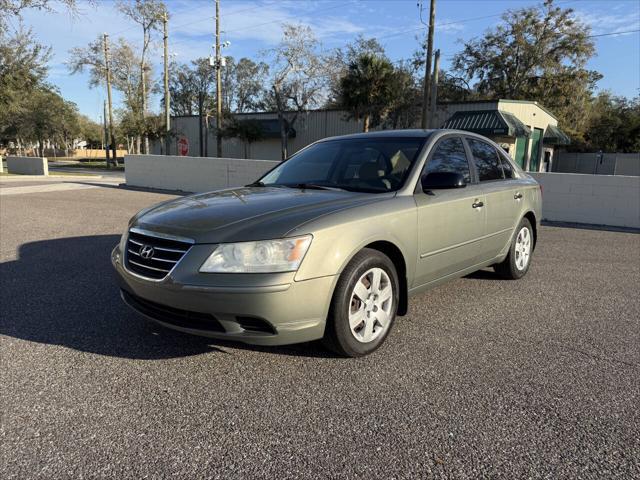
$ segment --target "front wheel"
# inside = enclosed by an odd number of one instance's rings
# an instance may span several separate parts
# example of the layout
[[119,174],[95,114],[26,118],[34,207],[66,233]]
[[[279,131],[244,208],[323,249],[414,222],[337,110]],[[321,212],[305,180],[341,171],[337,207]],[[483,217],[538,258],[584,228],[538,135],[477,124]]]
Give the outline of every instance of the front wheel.
[[534,241],[533,232],[531,224],[527,218],[523,218],[518,226],[510,247],[509,252],[505,260],[499,264],[494,265],[494,269],[498,274],[507,279],[518,279],[523,277],[528,271],[530,264],[534,246]]
[[343,271],[337,283],[332,302],[323,341],[328,348],[342,355],[356,357],[371,353],[381,345],[390,331],[397,311],[399,292],[399,283],[394,265],[388,257],[378,251],[370,249],[362,249],[351,261]]

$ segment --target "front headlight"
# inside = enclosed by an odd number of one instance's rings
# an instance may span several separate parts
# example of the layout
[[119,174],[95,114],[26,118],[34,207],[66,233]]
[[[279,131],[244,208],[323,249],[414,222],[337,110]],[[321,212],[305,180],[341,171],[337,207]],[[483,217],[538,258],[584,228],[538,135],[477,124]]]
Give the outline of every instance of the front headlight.
[[273,240],[246,242],[219,245],[198,270],[203,273],[268,273],[296,271],[299,267],[310,245],[312,238],[311,234],[299,237]]

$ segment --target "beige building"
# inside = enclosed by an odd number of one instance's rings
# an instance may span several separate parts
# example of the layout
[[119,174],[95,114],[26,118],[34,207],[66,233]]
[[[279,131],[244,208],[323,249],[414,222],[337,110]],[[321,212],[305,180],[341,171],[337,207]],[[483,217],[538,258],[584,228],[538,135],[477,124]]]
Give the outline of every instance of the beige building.
[[[487,136],[503,146],[523,169],[534,171],[551,171],[554,146],[568,143],[569,139],[557,128],[557,120],[553,114],[536,102],[508,100],[450,103],[439,104],[434,124],[441,128],[453,128],[475,132]],[[362,122],[351,118],[348,112],[337,110],[314,110],[299,115],[289,140],[289,155],[315,141],[327,137],[361,132],[363,128]],[[261,125],[265,136],[262,140],[248,144],[237,138],[223,139],[222,157],[279,160],[281,155],[279,128],[276,112],[239,114],[235,118],[257,120]],[[171,154],[191,156],[215,156],[216,142],[214,129],[203,122],[200,129],[198,116],[172,117],[172,125],[176,138],[172,143]],[[153,154],[162,154],[162,142],[155,141],[152,148]]]
[[500,99],[491,101],[480,101],[439,104],[436,115],[435,124],[442,128],[452,128],[470,131],[489,137],[501,145],[523,169],[530,171],[550,171],[555,147],[568,144],[570,140],[558,127],[558,120],[552,113],[537,102]]

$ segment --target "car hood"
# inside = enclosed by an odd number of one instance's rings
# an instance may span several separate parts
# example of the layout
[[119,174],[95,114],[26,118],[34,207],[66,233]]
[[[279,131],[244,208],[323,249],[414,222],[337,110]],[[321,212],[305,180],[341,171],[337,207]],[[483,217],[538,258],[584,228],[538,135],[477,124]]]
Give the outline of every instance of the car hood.
[[243,187],[188,196],[162,203],[139,213],[131,225],[152,231],[177,235],[193,239],[198,243],[213,243],[267,239],[281,237],[302,224],[329,213],[389,198],[392,194],[376,194],[329,190],[298,189],[282,187]]

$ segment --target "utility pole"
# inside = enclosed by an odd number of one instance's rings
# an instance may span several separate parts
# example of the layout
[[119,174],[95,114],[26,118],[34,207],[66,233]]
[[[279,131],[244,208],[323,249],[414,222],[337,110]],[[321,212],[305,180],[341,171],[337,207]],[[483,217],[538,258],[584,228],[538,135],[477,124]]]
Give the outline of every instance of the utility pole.
[[110,149],[109,136],[107,125],[107,103],[104,99],[103,106],[103,147],[105,150],[105,156],[107,167],[111,163],[110,160],[109,147]]
[[168,16],[165,10],[163,17],[163,25],[164,59],[164,98],[165,120],[165,155],[169,155],[170,143],[170,132],[171,128],[170,123],[170,104],[168,60]]
[[[116,139],[114,129],[112,107],[111,80],[111,75],[109,58],[108,39],[108,33],[103,33],[104,45],[104,50],[106,74],[107,89],[108,105],[109,127],[110,139],[112,151],[113,162],[116,167],[118,165],[116,147]],[[107,160],[107,166],[109,166],[108,159]]]
[[431,85],[431,100],[429,120],[428,124],[430,128],[434,128],[437,108],[437,95],[439,79],[440,50],[438,49],[435,53],[435,57],[434,66]]
[[216,0],[216,24],[215,53],[216,83],[216,135],[217,157],[222,158],[222,137],[221,133],[222,125],[222,99],[221,76],[221,57],[220,34],[220,0]]
[[[428,29],[427,50],[426,55],[423,100],[421,122],[421,128],[425,129],[429,126],[427,121],[428,103],[430,97],[432,57],[433,53],[433,45],[435,17],[435,0],[430,0],[430,11]],[[420,9],[422,9],[422,4],[420,4]]]

